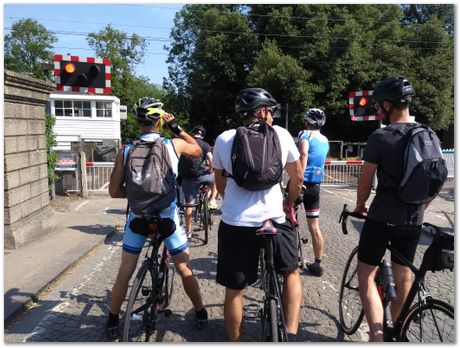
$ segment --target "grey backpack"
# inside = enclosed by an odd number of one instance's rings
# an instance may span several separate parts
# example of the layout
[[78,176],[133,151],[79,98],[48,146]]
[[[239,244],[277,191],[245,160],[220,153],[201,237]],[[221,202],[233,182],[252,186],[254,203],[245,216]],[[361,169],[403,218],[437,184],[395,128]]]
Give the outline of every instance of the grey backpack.
[[133,142],[132,146],[128,149],[124,167],[125,171],[124,176],[128,203],[134,213],[139,215],[156,214],[169,207],[174,200],[176,195],[175,186],[175,178],[168,152],[166,146],[163,142],[164,138],[158,137],[154,142],[139,141]]
[[427,203],[434,199],[440,191],[447,177],[448,172],[446,163],[443,157],[440,142],[435,132],[425,125],[420,124],[419,126],[415,127],[406,134],[407,142],[403,157],[403,177],[398,181],[392,178],[397,184],[396,191],[397,196],[405,203],[416,204],[422,204]]

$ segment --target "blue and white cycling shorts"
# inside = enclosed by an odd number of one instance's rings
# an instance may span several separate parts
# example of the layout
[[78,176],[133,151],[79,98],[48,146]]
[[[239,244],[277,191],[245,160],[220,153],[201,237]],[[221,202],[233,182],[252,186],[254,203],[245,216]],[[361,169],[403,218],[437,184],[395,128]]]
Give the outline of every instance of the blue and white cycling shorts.
[[[160,216],[164,218],[170,218],[176,223],[176,230],[168,237],[163,240],[168,250],[171,255],[176,255],[186,250],[188,247],[187,237],[185,232],[179,222],[179,219],[176,208],[171,207],[161,212]],[[130,212],[128,215],[128,219],[125,225],[123,241],[123,250],[132,254],[139,254],[144,246],[147,237],[132,231],[129,226],[132,220],[138,216]]]

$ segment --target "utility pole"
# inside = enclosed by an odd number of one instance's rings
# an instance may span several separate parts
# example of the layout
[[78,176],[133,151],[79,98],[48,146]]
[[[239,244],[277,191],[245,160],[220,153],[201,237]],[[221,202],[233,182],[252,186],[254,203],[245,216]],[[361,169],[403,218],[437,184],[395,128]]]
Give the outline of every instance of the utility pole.
[[287,131],[288,129],[288,103],[286,103],[286,112],[285,127]]

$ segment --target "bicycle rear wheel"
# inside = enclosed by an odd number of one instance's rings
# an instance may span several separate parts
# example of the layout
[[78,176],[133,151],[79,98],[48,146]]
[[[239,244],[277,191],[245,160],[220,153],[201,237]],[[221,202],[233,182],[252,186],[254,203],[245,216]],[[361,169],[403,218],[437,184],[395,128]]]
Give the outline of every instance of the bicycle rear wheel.
[[162,268],[164,271],[164,280],[160,292],[158,292],[162,294],[162,301],[161,309],[165,309],[169,306],[173,291],[173,284],[175,272],[175,268],[170,269],[170,262],[171,256],[168,254],[164,254],[168,252],[166,246],[164,246],[163,253],[164,260],[164,264],[162,264]]
[[154,278],[151,261],[145,261],[139,270],[133,283],[129,297],[125,316],[123,334],[123,342],[147,342],[154,329],[154,319],[155,317],[153,301],[155,297],[154,290]]
[[360,298],[359,291],[357,271],[357,261],[358,246],[351,253],[346,263],[345,269],[342,278],[339,296],[339,317],[341,328],[346,334],[351,335],[357,330],[363,319],[364,315]]
[[277,305],[276,300],[272,298],[265,301],[264,308],[262,316],[262,342],[279,342],[278,322],[278,318]]
[[442,301],[429,298],[426,303],[421,305],[417,304],[410,309],[402,325],[399,337],[399,341],[404,342],[425,342],[434,343],[447,342],[451,343],[455,342],[455,331],[454,308],[448,304]]

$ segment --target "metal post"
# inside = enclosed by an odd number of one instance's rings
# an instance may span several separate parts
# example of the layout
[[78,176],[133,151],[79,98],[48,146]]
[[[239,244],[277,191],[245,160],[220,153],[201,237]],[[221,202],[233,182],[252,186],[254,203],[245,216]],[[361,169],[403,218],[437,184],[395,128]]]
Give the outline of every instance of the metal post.
[[80,167],[81,173],[80,178],[81,176],[81,194],[82,198],[87,199],[88,197],[87,174],[86,176],[86,155],[84,151],[80,151]]
[[285,127],[287,131],[288,129],[288,103],[286,103],[286,114]]

